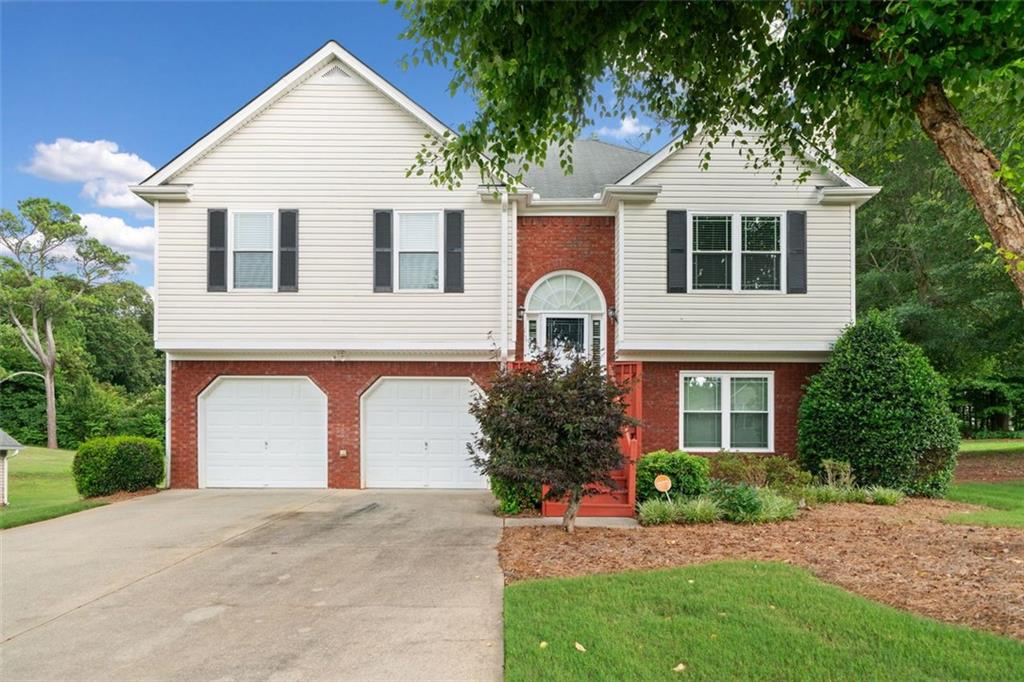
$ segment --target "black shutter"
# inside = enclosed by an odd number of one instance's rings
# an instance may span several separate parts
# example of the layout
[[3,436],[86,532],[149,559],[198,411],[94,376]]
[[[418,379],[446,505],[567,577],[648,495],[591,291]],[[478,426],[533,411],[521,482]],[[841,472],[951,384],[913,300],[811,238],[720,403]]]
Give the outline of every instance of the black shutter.
[[227,290],[226,275],[226,254],[227,209],[208,209],[208,242],[207,246],[208,258],[208,291],[215,292],[223,292]]
[[786,292],[794,294],[807,294],[807,264],[806,211],[787,211],[787,281]]
[[374,248],[373,287],[375,292],[389,292],[393,291],[392,280],[392,210],[374,210]]
[[278,244],[279,252],[278,290],[282,292],[293,292],[298,291],[297,282],[298,220],[298,209],[280,209],[279,214],[279,240]]
[[445,226],[444,237],[445,260],[444,265],[444,292],[449,293],[464,293],[464,212],[460,210],[444,211]]
[[685,293],[687,289],[687,211],[671,211],[667,212],[667,293]]

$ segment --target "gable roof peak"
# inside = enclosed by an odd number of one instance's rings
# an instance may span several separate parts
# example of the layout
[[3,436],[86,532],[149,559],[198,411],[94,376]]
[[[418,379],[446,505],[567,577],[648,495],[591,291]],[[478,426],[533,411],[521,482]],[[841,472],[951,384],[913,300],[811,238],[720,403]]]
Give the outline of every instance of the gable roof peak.
[[245,124],[261,111],[335,59],[343,65],[345,71],[359,76],[417,119],[436,135],[455,134],[450,128],[378,73],[347,50],[336,40],[330,39],[269,86],[140,183],[134,191],[141,196],[144,188],[164,184]]

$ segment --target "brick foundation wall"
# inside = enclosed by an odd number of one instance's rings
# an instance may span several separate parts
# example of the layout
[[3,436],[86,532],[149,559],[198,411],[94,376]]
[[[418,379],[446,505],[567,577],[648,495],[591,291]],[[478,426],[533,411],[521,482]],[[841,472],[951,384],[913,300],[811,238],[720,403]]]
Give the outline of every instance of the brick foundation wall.
[[774,441],[776,454],[796,456],[798,407],[808,380],[821,366],[816,363],[718,363],[696,362],[644,362],[642,370],[643,412],[643,448],[645,452],[661,449],[675,450],[679,448],[679,373],[684,370],[727,371],[774,371]]
[[[469,377],[484,386],[498,367],[492,363],[453,362],[269,361],[172,361],[172,391],[170,486],[176,488],[194,488],[198,486],[198,439],[197,400],[200,393],[218,376],[308,376],[328,397],[328,485],[332,488],[360,488],[360,435],[359,398],[379,378],[385,376],[422,377]],[[344,448],[349,455],[342,459],[337,453]]]
[[[520,216],[517,222],[517,291],[516,308],[523,306],[529,289],[540,279],[554,271],[573,270],[586,275],[595,281],[601,290],[607,305],[614,305],[615,241],[615,218],[610,216]],[[607,319],[606,340],[609,362],[613,359],[614,321]],[[517,360],[523,358],[524,342],[522,321],[518,321],[516,327]]]

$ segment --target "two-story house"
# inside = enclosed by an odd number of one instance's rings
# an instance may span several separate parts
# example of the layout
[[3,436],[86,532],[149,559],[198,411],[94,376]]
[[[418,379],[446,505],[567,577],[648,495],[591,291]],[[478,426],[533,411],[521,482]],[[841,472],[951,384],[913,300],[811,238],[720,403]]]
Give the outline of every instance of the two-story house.
[[700,170],[700,143],[651,155],[592,140],[576,143],[574,175],[565,177],[555,161],[526,175],[525,187],[510,190],[466,184],[455,192],[435,187],[427,177],[406,174],[426,135],[443,133],[447,127],[336,43],[331,41],[133,189],[154,206],[157,238],[155,344],[168,355],[169,483],[175,487],[401,487],[474,488],[487,486],[467,461],[466,444],[475,426],[466,408],[474,385],[486,383],[503,361],[523,359],[533,345],[570,344],[608,362],[640,362],[644,448],[794,454],[801,387],[825,358],[841,330],[854,319],[854,228],[856,207],[878,192],[839,170],[815,171],[805,183],[793,183],[799,164],[793,158],[781,183],[726,150],[715,154],[710,170]]

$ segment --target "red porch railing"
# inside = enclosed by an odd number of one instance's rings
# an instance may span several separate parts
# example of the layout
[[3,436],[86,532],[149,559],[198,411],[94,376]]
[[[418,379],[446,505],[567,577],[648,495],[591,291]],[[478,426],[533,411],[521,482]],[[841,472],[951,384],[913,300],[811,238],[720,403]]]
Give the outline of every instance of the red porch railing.
[[[636,464],[642,452],[642,427],[638,425],[627,428],[619,438],[619,444],[623,457],[623,467],[609,473],[614,485],[610,488],[600,487],[598,493],[584,497],[579,512],[579,516],[604,517],[634,516],[636,503]],[[642,366],[640,362],[616,362],[611,365],[611,370],[618,381],[629,383],[629,392],[625,397],[627,414],[640,422],[642,418],[642,386],[641,382]],[[562,516],[566,508],[566,502],[545,500],[542,504],[542,514],[546,516]],[[529,363],[515,363],[520,366]]]

